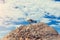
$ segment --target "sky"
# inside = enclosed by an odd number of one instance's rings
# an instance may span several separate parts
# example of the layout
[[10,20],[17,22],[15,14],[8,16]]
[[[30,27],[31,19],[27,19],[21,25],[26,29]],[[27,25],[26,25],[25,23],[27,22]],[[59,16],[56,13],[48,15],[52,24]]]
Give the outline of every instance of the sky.
[[38,22],[43,22],[52,27],[60,34],[60,0],[0,0],[0,38],[1,38],[7,34],[11,31],[22,25],[28,25],[29,24],[27,20],[28,19],[32,19],[37,21]]

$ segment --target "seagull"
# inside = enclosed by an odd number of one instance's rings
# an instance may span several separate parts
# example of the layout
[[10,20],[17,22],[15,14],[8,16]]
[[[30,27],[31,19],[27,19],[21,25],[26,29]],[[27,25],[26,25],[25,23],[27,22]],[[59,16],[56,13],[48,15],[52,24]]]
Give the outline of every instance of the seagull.
[[26,20],[31,24],[32,23],[37,23],[37,21],[32,19],[28,19],[30,20]]

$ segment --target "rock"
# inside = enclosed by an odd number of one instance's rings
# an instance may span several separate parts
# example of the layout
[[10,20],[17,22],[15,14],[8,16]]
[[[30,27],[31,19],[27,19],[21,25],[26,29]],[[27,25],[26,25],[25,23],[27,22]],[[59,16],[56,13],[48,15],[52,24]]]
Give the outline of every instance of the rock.
[[14,30],[11,32],[1,40],[60,40],[60,35],[51,27],[50,27],[44,23],[37,23],[35,24],[31,24],[26,26],[22,26],[18,28],[15,30]]

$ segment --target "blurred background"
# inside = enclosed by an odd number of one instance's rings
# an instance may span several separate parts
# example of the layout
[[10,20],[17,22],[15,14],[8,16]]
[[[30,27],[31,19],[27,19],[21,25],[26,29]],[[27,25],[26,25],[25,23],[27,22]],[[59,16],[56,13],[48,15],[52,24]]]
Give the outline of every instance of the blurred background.
[[22,25],[27,25],[30,23],[26,20],[30,19],[33,19],[34,20],[38,22],[36,23],[43,22],[52,27],[60,34],[60,0],[0,0],[0,38],[2,38],[3,37],[11,31],[16,29],[18,27]]

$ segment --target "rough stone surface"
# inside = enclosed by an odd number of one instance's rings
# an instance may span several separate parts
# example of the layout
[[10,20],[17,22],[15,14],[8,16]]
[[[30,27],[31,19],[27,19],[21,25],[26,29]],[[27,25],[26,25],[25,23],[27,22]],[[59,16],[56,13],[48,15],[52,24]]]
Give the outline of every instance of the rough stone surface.
[[47,25],[43,23],[38,23],[36,24],[31,24],[26,26],[22,26],[18,28],[15,30],[14,30],[11,32],[1,40],[60,40],[60,35],[51,27],[50,27]]

